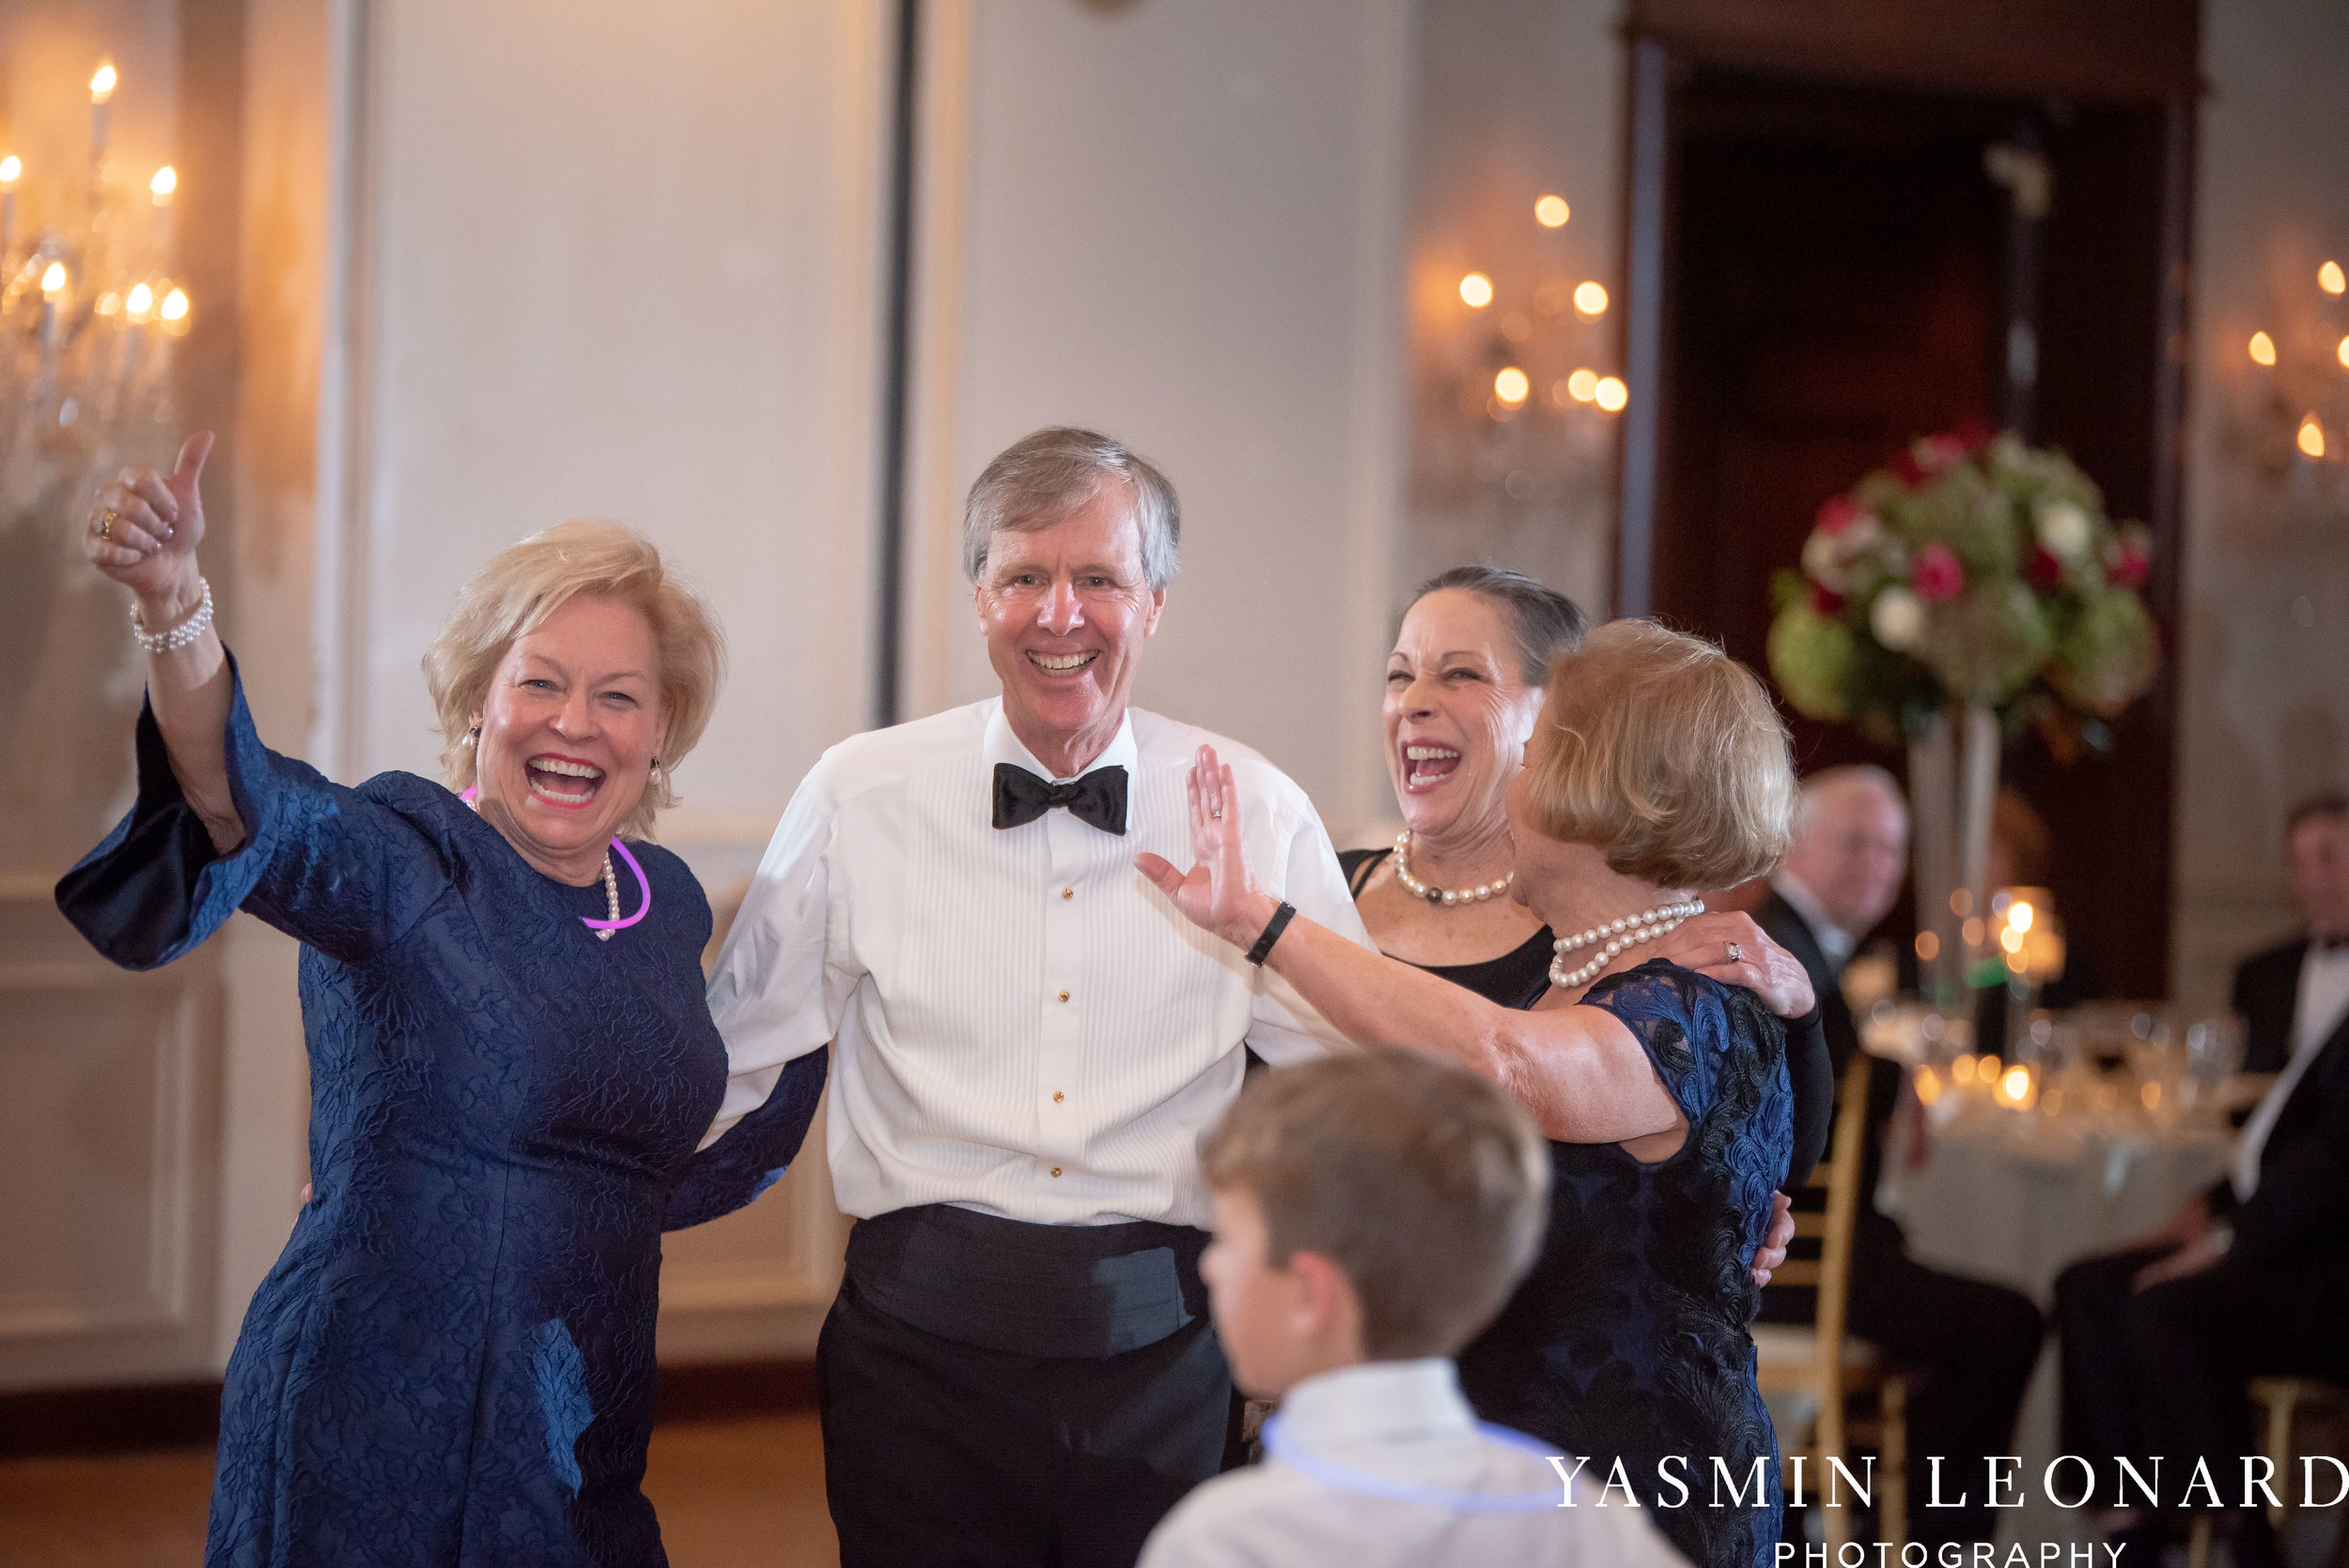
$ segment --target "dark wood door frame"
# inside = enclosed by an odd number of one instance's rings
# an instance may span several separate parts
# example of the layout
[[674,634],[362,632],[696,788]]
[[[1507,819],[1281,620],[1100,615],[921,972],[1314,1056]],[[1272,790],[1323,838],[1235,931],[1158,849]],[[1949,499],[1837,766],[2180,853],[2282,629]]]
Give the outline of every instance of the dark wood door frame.
[[2162,103],[2170,128],[2161,234],[2164,285],[2155,334],[2164,347],[2155,393],[2156,465],[2148,523],[2156,536],[2155,603],[2174,611],[2184,432],[2192,186],[2197,103],[2205,88],[2199,71],[2200,0],[1995,0],[1888,7],[1875,0],[1810,0],[1800,7],[1753,6],[1747,0],[1631,0],[1626,20],[1629,48],[1624,349],[1630,397],[1622,425],[1615,609],[1620,615],[1650,613],[1664,399],[1668,236],[1671,228],[1672,79],[1675,69],[1695,64],[1781,72],[1848,84]]
[[[1628,23],[1624,351],[1631,399],[1622,422],[1616,613],[1679,614],[1671,581],[1675,477],[1674,433],[1688,389],[1673,386],[1687,304],[1675,305],[1675,257],[1684,244],[1679,149],[1704,132],[1700,85],[1725,72],[1857,89],[2018,103],[2030,114],[2147,116],[2158,132],[2141,157],[2130,248],[2131,267],[2156,271],[2159,282],[2095,330],[2135,343],[2106,430],[2128,432],[2129,454],[2076,452],[2111,489],[2117,515],[2141,517],[2155,536],[2148,605],[2166,629],[2179,623],[2189,256],[2199,80],[2198,0],[1987,0],[1987,5],[1875,5],[1873,0],[1809,0],[1797,7],[1754,7],[1733,0],[1630,0]],[[2048,813],[2071,862],[2128,855],[2126,876],[2073,863],[2060,880],[2126,888],[2128,918],[2095,913],[2080,934],[2083,956],[2103,955],[2103,990],[2155,996],[2167,989],[2170,881],[2177,682],[2173,665],[2131,713],[2112,762],[2069,781],[2034,742],[2009,749],[2013,781]],[[2060,418],[2046,438],[2069,446],[2078,435],[2079,360],[2076,210],[2072,256],[2075,314],[2051,320],[2072,332],[2071,436]],[[2004,308],[2036,314],[2027,295]],[[2030,412],[2036,396],[2005,405]]]

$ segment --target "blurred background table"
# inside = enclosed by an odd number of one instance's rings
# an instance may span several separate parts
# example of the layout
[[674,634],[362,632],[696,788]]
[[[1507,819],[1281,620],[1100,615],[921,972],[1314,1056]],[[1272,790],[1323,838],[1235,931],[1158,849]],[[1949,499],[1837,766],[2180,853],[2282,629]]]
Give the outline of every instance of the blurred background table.
[[1942,1126],[1928,1125],[1921,1160],[1912,1164],[1914,1143],[1889,1159],[1877,1203],[1903,1223],[1912,1256],[1933,1266],[2009,1284],[2048,1306],[2056,1276],[2072,1262],[2113,1248],[2160,1224],[2185,1202],[2225,1173],[2234,1136],[2222,1126],[2186,1126],[2165,1128],[2149,1117],[2044,1116],[1969,1099]]
[[[2134,1048],[2100,1048],[2099,1034],[2132,1019],[2111,1011],[2056,1017],[2037,1032],[2030,1060],[2019,1063],[1967,1053],[1968,1034],[1905,1009],[1898,1017],[1881,1014],[1865,1032],[1868,1049],[1908,1065],[1917,1095],[1904,1106],[1889,1142],[1875,1203],[1903,1225],[1910,1256],[1935,1268],[2010,1285],[2049,1309],[2056,1277],[2074,1261],[2117,1249],[2166,1220],[2180,1205],[2227,1172],[2234,1142],[2230,1114],[2255,1098],[2267,1080],[2223,1074],[2228,1063],[2188,1057],[2184,1029],[2174,1042],[2157,1015],[2137,1014]],[[2086,1515],[2055,1508],[2039,1496],[2039,1479],[2060,1449],[2060,1345],[2050,1337],[2026,1397],[2014,1442],[2028,1501],[2002,1520],[2000,1543],[2090,1540]],[[1952,1474],[1952,1492],[1983,1480]]]

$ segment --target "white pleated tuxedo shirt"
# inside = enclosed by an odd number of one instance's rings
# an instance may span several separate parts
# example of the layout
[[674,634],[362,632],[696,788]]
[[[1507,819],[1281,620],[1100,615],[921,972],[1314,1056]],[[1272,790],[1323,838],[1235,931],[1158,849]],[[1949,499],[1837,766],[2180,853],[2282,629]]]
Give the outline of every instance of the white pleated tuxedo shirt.
[[1274,1064],[1304,1060],[1345,1043],[1283,981],[1189,923],[1133,866],[1140,850],[1192,864],[1186,783],[1196,747],[1211,743],[1236,771],[1247,860],[1264,887],[1315,921],[1370,946],[1322,824],[1303,790],[1244,746],[1134,708],[1091,769],[1120,765],[1128,770],[1128,832],[1109,834],[1057,808],[1016,829],[991,827],[992,769],[1005,762],[1051,777],[1013,734],[998,698],[844,741],[819,759],[788,805],[722,950],[708,998],[729,1053],[729,1084],[711,1139],[765,1100],[785,1063],[834,1041],[826,1152],[838,1206],[859,1219],[940,1202],[1027,1222],[1084,1224],[1145,1219],[1206,1227],[1210,1208],[1197,1168],[1196,1142],[1239,1091],[1248,1046]]

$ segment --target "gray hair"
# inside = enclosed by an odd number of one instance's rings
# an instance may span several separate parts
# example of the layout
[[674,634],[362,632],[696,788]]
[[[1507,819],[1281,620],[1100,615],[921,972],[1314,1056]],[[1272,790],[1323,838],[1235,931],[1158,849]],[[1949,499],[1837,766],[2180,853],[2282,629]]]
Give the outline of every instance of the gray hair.
[[1486,564],[1453,567],[1423,582],[1407,604],[1404,614],[1429,594],[1452,588],[1472,593],[1501,607],[1507,614],[1517,642],[1522,682],[1531,688],[1547,686],[1554,659],[1579,649],[1587,627],[1585,613],[1571,599],[1525,574]]
[[1105,481],[1113,478],[1130,487],[1146,583],[1153,590],[1163,589],[1178,571],[1179,505],[1173,485],[1159,470],[1112,437],[1083,428],[1054,427],[1037,430],[1007,447],[989,463],[969,490],[963,524],[963,564],[969,580],[978,582],[985,569],[989,540],[998,529],[1035,533],[1062,522],[1092,500]]
[[1896,777],[1884,767],[1863,763],[1835,766],[1814,772],[1801,781],[1797,815],[1797,831],[1803,827],[1820,801],[1832,790],[1846,784],[1863,784],[1878,788],[1901,805],[1906,815],[1907,808],[1906,798]]

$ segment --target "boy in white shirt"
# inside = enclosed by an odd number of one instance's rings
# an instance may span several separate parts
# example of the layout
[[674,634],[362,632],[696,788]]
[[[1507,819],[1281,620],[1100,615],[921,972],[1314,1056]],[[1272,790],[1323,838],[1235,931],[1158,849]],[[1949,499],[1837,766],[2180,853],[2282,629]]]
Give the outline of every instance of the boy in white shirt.
[[1191,1492],[1149,1536],[1139,1568],[1432,1568],[1508,1564],[1515,1568],[1686,1568],[1640,1510],[1578,1478],[1571,1455],[1555,1464],[1532,1438],[1479,1423],[1460,1391],[1452,1358],[1499,1310],[1535,1255],[1547,1218],[1548,1154],[1532,1122],[1498,1088],[1462,1069],[1406,1051],[1329,1058],[1260,1075],[1202,1143],[1202,1169],[1212,1191],[1215,1236],[1200,1262],[1218,1332],[1238,1385],[1251,1395],[1283,1401],[1264,1430],[1265,1462],[1209,1481]]

